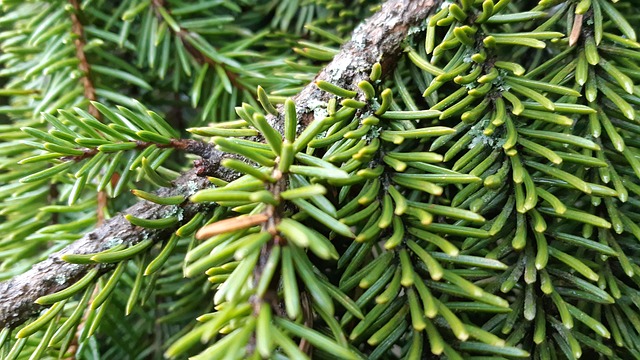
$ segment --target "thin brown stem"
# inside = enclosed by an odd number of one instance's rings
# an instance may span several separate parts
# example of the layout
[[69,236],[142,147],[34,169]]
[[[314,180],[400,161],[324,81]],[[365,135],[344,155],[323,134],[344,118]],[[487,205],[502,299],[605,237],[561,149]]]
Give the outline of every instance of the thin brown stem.
[[[151,146],[155,146],[159,148],[173,148],[177,150],[181,150],[207,159],[213,156],[216,152],[214,146],[208,143],[191,139],[171,139],[169,143],[165,144],[137,140],[133,140],[136,144],[135,149],[141,150]],[[77,150],[83,150],[83,155],[70,155],[61,157],[60,160],[67,161],[81,161],[94,156],[100,152],[98,148],[86,148]]]
[[[135,149],[141,150],[153,146],[160,148],[172,148],[196,155],[202,158],[194,161],[194,166],[199,175],[203,176],[210,175],[214,175],[216,171],[219,172],[224,171],[223,177],[232,177],[232,172],[219,169],[217,160],[222,158],[222,153],[216,149],[212,144],[192,139],[171,139],[169,143],[165,144],[135,140],[136,145]],[[78,162],[92,157],[100,153],[99,148],[81,148],[84,154],[78,155],[69,155],[61,157],[60,160],[65,161],[71,161]],[[98,192],[98,202],[100,203],[101,195],[106,205],[106,193]],[[99,221],[98,226],[103,222]],[[100,220],[99,213],[98,220]]]
[[[51,204],[53,204],[56,202],[59,195],[58,185],[55,183],[53,183],[49,185],[49,192],[47,201]],[[58,223],[59,215],[58,213],[53,213],[51,216],[51,224],[56,224]]]
[[[91,102],[97,100],[95,87],[91,79],[91,67],[88,61],[84,50],[86,43],[84,28],[79,17],[81,10],[78,0],[68,0],[73,8],[70,15],[72,22],[72,30],[75,35],[74,43],[76,51],[76,56],[79,61],[78,67],[83,75],[80,80],[84,89],[84,97],[89,101],[88,108],[88,112],[97,119],[101,120],[101,114]],[[97,208],[96,210],[97,224],[101,225],[105,218],[105,210],[108,205],[108,197],[105,191],[100,191],[97,195]]]
[[[233,86],[238,89],[252,91],[252,89],[248,89],[238,81],[238,75],[232,71],[224,64],[216,61],[205,54],[189,43],[185,38],[189,34],[189,30],[182,28],[177,32],[173,28],[169,27],[171,32],[180,39],[185,48],[193,58],[201,64],[207,64],[213,67],[217,66],[221,67]],[[163,0],[153,0],[152,5],[155,9],[162,8],[169,12],[167,5]],[[158,12],[156,15],[160,21],[164,21],[163,17]]]
[[[90,101],[95,101],[97,100],[95,87],[90,77],[91,75],[91,68],[86,56],[84,49],[86,42],[84,31],[84,28],[80,20],[79,15],[81,11],[80,5],[78,0],[69,0],[69,2],[72,6],[73,10],[70,14],[72,22],[72,30],[75,35],[74,43],[76,50],[76,56],[79,61],[78,67],[83,75],[80,79],[84,89],[84,97]],[[89,103],[88,110],[91,115],[99,119],[101,115],[95,106]]]
[[97,194],[96,223],[97,226],[99,226],[104,222],[105,218],[105,212],[106,208],[108,205],[108,195],[105,190],[100,190]]

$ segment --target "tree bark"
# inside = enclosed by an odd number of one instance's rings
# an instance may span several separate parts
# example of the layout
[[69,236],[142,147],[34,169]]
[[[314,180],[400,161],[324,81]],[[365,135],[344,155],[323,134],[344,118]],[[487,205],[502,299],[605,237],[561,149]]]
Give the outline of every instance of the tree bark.
[[[187,222],[197,213],[206,210],[209,205],[186,202],[181,206],[162,206],[142,200],[106,222],[62,250],[49,256],[49,258],[35,265],[28,271],[0,284],[0,328],[18,326],[44,308],[34,302],[39,297],[62,290],[73,284],[95,266],[103,273],[111,269],[110,265],[81,265],[66,263],[60,257],[65,254],[87,254],[103,251],[121,243],[132,246],[146,239],[163,240],[177,228]],[[389,0],[383,4],[380,10],[355,29],[351,40],[344,44],[340,51],[328,65],[316,76],[315,80],[323,80],[348,89],[356,89],[359,82],[368,78],[372,66],[377,62],[381,63],[384,74],[392,71],[402,51],[402,43],[412,28],[420,25],[441,0]],[[217,150],[207,153],[203,160],[210,171],[203,172],[201,168],[188,171],[176,180],[172,188],[162,188],[156,192],[162,196],[184,195],[188,197],[197,191],[209,187],[210,183],[202,174],[211,174],[230,181],[238,175],[219,166],[219,161],[227,155]],[[321,90],[312,82],[293,98],[296,104],[299,119],[305,127],[313,120],[313,113],[318,103],[327,101],[334,96]],[[176,215],[182,220],[174,227],[160,230],[146,229],[132,225],[123,216],[127,214],[142,218],[155,219]],[[268,122],[283,134],[283,116],[268,116]]]

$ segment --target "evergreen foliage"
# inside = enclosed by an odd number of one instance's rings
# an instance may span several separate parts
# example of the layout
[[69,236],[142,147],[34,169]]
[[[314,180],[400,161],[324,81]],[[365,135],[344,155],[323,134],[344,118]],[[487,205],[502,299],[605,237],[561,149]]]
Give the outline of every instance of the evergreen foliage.
[[[0,359],[140,359],[144,358],[243,359],[578,359],[640,359],[640,140],[640,48],[633,25],[640,21],[638,0],[436,1],[428,18],[410,29],[396,61],[380,58],[351,89],[316,76],[367,18],[385,6],[372,1],[294,0],[126,0],[42,1],[2,0],[0,94],[0,280],[10,281],[52,255],[77,266],[77,274],[55,274],[55,282],[69,284],[36,299],[42,310],[28,320],[1,312]],[[136,233],[136,240],[112,235],[96,252],[62,250],[97,229],[108,233],[121,211]],[[209,187],[182,181],[193,167],[208,177]],[[309,82],[324,97],[300,100],[297,96]],[[127,207],[137,202],[162,210],[136,213]],[[358,51],[367,52],[366,39],[351,39]],[[19,301],[0,297],[5,310]]]

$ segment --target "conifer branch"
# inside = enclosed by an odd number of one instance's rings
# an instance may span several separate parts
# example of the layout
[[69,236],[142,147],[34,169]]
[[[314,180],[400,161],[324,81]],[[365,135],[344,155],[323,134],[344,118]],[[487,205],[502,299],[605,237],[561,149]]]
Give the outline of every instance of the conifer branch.
[[[112,268],[109,264],[91,265],[66,264],[60,257],[65,254],[88,254],[106,250],[120,243],[132,246],[145,239],[161,239],[192,218],[196,213],[206,211],[205,205],[188,202],[178,207],[169,207],[142,201],[125,210],[75,242],[36,265],[30,270],[9,280],[0,283],[0,327],[16,327],[40,311],[43,307],[34,302],[39,297],[59,291],[73,284],[91,269],[97,267],[101,274]],[[344,44],[331,63],[317,75],[315,81],[323,80],[347,88],[355,88],[356,84],[367,77],[372,66],[377,62],[382,63],[383,75],[391,72],[401,51],[403,41],[412,27],[419,26],[439,1],[431,0],[389,0],[383,4],[380,10],[357,28],[353,33],[352,40]],[[208,179],[199,174],[212,175],[229,181],[237,177],[237,173],[219,166],[220,161],[227,155],[209,146],[187,141],[182,144],[186,150],[203,156],[201,165],[176,179],[173,187],[159,189],[157,194],[164,197],[179,195],[188,196],[211,185]],[[306,126],[313,120],[313,103],[328,100],[331,95],[320,89],[312,82],[294,97],[300,121]],[[133,225],[125,219],[124,214],[146,219],[157,219],[173,215],[181,211],[181,221],[174,226],[162,229],[143,229]],[[268,121],[277,130],[284,133],[282,116],[268,116]],[[74,13],[74,29],[81,31],[80,21]],[[82,35],[75,39],[82,45]],[[76,7],[78,1],[70,0]]]

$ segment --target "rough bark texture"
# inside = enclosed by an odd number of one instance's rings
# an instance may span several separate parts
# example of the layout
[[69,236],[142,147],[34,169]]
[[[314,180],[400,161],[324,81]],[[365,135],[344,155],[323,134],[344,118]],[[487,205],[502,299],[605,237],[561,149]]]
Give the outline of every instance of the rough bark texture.
[[[177,216],[181,219],[180,224],[184,224],[198,212],[206,210],[206,205],[187,202],[182,206],[164,206],[145,201],[141,201],[116,216],[106,221],[98,227],[62,250],[53,254],[47,259],[35,265],[28,271],[7,281],[0,283],[0,327],[16,327],[43,308],[34,302],[39,297],[59,291],[66,288],[74,283],[83,276],[95,265],[80,265],[64,262],[60,257],[65,254],[88,254],[103,251],[119,244],[133,245],[147,238],[162,239],[166,237],[179,226],[160,230],[146,229],[132,225],[123,216],[127,214],[149,219],[157,219],[169,216]],[[161,189],[156,192],[162,196],[184,195],[188,196],[203,188],[207,187],[210,183],[206,177],[201,177],[193,170],[186,173],[174,182],[174,187]],[[108,271],[111,265],[98,265],[102,273]]]
[[[377,61],[382,65],[383,75],[392,72],[402,50],[402,43],[406,38],[410,29],[414,27],[419,27],[429,14],[441,0],[390,0],[385,2],[380,10],[358,26],[352,34],[351,40],[345,43],[338,54],[332,60],[316,77],[314,81],[323,80],[346,89],[358,89],[357,85],[360,81],[368,79],[372,67]],[[293,98],[296,103],[297,113],[302,122],[306,126],[314,119],[313,114],[318,105],[336,96],[320,89],[312,82]],[[282,132],[283,118],[273,116],[269,118],[271,125]]]
[[[63,254],[85,254],[103,251],[121,243],[133,245],[145,239],[162,239],[176,228],[190,220],[194,214],[205,209],[205,205],[188,203],[180,207],[163,206],[142,201],[109,220],[77,241],[38,264],[28,271],[0,284],[0,327],[16,327],[40,311],[43,307],[33,302],[39,297],[65,289],[86,274],[92,266],[69,264],[60,259]],[[378,61],[382,64],[383,74],[391,72],[402,49],[402,43],[411,28],[419,25],[440,0],[389,0],[383,4],[381,10],[355,29],[351,41],[345,43],[332,62],[317,75],[315,80],[324,80],[345,88],[354,89],[358,82],[368,78],[371,67]],[[227,180],[234,179],[238,175],[217,165],[226,154],[208,148],[200,163],[195,169],[184,174],[174,182],[175,187],[159,189],[158,194],[164,196],[183,195],[188,196],[210,184],[203,174],[212,175]],[[333,96],[317,88],[313,82],[302,90],[295,98],[299,118],[305,126],[313,119],[313,112],[319,102],[326,102]],[[144,229],[130,224],[122,215],[131,214],[139,218],[155,219],[174,215],[181,212],[181,220],[176,227],[160,230]],[[281,116],[269,116],[267,121],[283,134],[283,120]],[[102,273],[108,271],[110,267],[100,265]],[[196,152],[193,148],[186,151]]]

